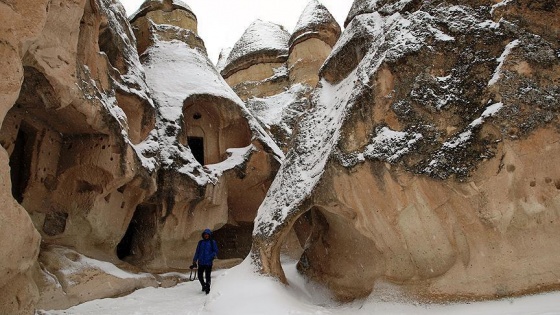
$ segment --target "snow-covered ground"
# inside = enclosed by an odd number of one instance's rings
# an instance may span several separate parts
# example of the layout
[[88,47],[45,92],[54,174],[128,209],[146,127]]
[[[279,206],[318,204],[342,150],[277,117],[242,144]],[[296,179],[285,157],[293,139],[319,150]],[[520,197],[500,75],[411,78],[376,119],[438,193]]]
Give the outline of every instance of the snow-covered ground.
[[419,314],[442,315],[446,314],[531,315],[547,315],[560,314],[560,292],[485,302],[438,305],[419,304],[401,299],[397,290],[388,285],[381,286],[367,299],[343,305],[337,304],[331,300],[326,290],[315,284],[307,282],[296,272],[295,262],[286,262],[284,266],[290,285],[286,286],[270,278],[257,275],[251,270],[251,266],[246,260],[243,264],[228,270],[220,270],[213,272],[212,290],[208,296],[201,291],[198,281],[184,283],[172,288],[150,288],[139,290],[125,297],[92,301],[61,311],[40,311],[39,314],[57,315],[68,314],[90,315],[94,314],[131,315],[155,314],[162,315],[214,314],[243,315],[261,314],[265,315],[339,314],[343,315],[378,314]]

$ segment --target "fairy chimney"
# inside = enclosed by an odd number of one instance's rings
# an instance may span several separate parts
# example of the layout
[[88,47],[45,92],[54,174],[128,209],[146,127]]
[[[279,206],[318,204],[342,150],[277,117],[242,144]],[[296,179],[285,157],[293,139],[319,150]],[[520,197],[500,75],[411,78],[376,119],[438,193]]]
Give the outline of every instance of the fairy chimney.
[[[158,173],[158,192],[135,213],[128,228],[130,232],[122,237],[119,257],[128,262],[153,270],[165,270],[169,268],[185,268],[191,259],[202,230],[209,227],[215,230],[215,236],[222,249],[220,258],[243,258],[248,254],[251,244],[251,232],[256,211],[265,194],[278,167],[282,153],[247,110],[242,102],[220,75],[208,58],[202,41],[196,34],[196,19],[187,6],[169,2],[147,1],[131,19],[133,28],[137,30],[145,29],[149,33],[141,35],[150,41],[139,41],[139,46],[146,44],[142,58],[148,84],[157,108],[157,129],[161,168]],[[137,226],[145,226],[142,233],[134,233]],[[236,235],[234,242],[231,235]]]
[[329,55],[333,47],[337,41],[341,33],[340,27],[327,8],[316,0],[311,0],[302,13],[291,36],[289,43],[289,57],[287,62],[289,71],[290,84],[303,83],[312,86],[317,85],[319,78],[318,73],[320,68]]
[[284,90],[288,84],[287,70],[285,66],[288,53],[288,44],[290,36],[288,32],[281,26],[273,23],[256,20],[247,29],[242,36],[236,43],[229,54],[221,72],[227,83],[231,86],[241,99],[245,100],[251,97],[261,97],[277,94]]
[[178,0],[146,0],[140,7],[130,18],[130,22],[133,26],[133,29],[137,42],[138,51],[141,55],[146,49],[154,44],[156,38],[170,40],[175,39],[184,41],[195,47],[205,50],[203,41],[198,35],[198,22],[196,17],[189,6],[182,1]]
[[[560,237],[560,168],[559,116],[560,100],[559,16],[560,6],[553,1],[501,1],[490,7],[485,1],[433,1],[356,1],[345,30],[320,72],[321,83],[313,93],[311,107],[302,117],[291,148],[260,209],[256,222],[253,255],[255,262],[264,272],[284,279],[279,257],[282,242],[295,225],[313,226],[297,269],[311,278],[327,285],[340,300],[351,300],[369,295],[378,281],[389,281],[410,297],[432,300],[482,299],[509,296],[558,288]],[[347,266],[348,272],[339,273],[341,264]]]

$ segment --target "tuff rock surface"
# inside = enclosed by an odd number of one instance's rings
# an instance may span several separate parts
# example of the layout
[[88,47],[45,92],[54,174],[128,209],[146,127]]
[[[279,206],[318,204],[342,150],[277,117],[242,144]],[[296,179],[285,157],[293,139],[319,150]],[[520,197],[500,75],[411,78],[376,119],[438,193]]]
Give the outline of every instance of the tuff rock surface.
[[202,229],[213,228],[222,253],[216,266],[231,266],[248,254],[261,272],[283,279],[279,253],[299,258],[299,271],[328,287],[343,301],[366,296],[378,282],[390,281],[412,296],[428,300],[499,297],[558,288],[560,223],[559,120],[560,79],[559,10],[556,1],[480,1],[355,0],[343,33],[326,8],[315,0],[309,2],[292,34],[277,24],[255,21],[231,50],[224,50],[217,68],[209,61],[191,8],[179,0],[148,0],[128,20],[118,0],[37,1],[1,1],[0,44],[0,200],[4,206],[0,212],[0,314],[32,314],[36,308],[64,308],[96,298],[118,296],[144,286],[169,286],[186,279],[162,272],[187,269]]
[[291,35],[279,25],[258,20],[252,23],[232,49],[223,49],[218,62],[218,67],[226,81],[239,96],[265,129],[272,134],[277,144],[285,151],[290,145],[294,128],[299,118],[310,106],[309,98],[319,79],[319,69],[329,55],[341,32],[340,27],[328,10],[319,1],[314,0],[309,2],[302,13],[294,30]]
[[[2,64],[0,124],[0,199],[4,205],[0,213],[2,255],[0,259],[0,314],[30,314],[36,308],[63,308],[92,299],[124,294],[140,287],[164,284],[150,275],[129,276],[90,266],[92,262],[116,264],[134,273],[142,271],[161,272],[186,269],[190,263],[200,232],[207,227],[222,231],[224,239],[238,228],[247,237],[222,245],[226,256],[236,262],[250,251],[252,222],[283,156],[282,152],[260,126],[208,60],[202,39],[197,35],[196,18],[187,5],[179,1],[146,1],[129,23],[121,3],[112,0],[38,2],[14,1],[0,4],[0,15],[5,22],[0,29]],[[170,56],[185,67],[170,66]],[[178,82],[165,81],[170,77],[182,77]],[[196,84],[202,80],[207,84],[205,89]],[[196,77],[189,70],[198,71]]]
[[319,72],[319,83],[312,96],[310,110],[302,115],[284,162],[259,210],[255,225],[252,258],[262,272],[284,278],[278,256],[284,237],[300,226],[311,226],[311,233],[306,235],[305,251],[299,262],[299,270],[313,279],[326,284],[342,301],[367,296],[378,281],[390,281],[412,296],[428,299],[492,298],[531,292],[558,287],[560,203],[558,160],[560,75],[560,48],[557,38],[560,27],[558,3],[551,1],[378,1],[356,0],[349,15],[346,28]]

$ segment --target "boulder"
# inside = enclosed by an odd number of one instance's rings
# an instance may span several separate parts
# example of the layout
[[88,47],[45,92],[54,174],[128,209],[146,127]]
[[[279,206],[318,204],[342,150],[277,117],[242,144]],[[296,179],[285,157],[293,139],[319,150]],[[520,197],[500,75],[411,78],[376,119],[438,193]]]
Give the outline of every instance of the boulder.
[[[120,296],[130,293],[139,288],[152,287],[158,287],[159,283],[154,275],[124,270],[110,263],[89,258],[67,248],[56,246],[47,246],[42,249],[34,274],[35,280],[41,291],[41,296],[35,308],[46,310],[66,309],[78,304],[96,299],[109,298]],[[126,267],[122,263],[120,267]]]

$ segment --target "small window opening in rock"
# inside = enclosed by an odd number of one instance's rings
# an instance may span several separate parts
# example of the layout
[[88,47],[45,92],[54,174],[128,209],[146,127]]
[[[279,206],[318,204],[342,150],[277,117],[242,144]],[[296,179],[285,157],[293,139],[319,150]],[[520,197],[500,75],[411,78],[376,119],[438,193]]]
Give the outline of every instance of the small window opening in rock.
[[12,191],[13,197],[20,203],[22,203],[25,191],[28,185],[31,174],[32,157],[33,146],[36,132],[32,127],[22,124],[18,132],[13,152],[11,154],[9,163],[11,171]]
[[68,216],[68,213],[58,212],[51,212],[46,214],[45,220],[43,226],[43,230],[46,235],[51,236],[55,236],[64,233]]
[[154,249],[153,242],[157,227],[157,220],[156,205],[142,204],[137,207],[132,219],[124,236],[117,246],[116,251],[117,257],[120,259],[135,265],[139,265],[144,261],[152,259],[154,255]]
[[204,139],[201,137],[188,137],[187,141],[190,149],[192,153],[195,158],[201,165],[205,165],[204,152]]
[[197,120],[201,118],[203,116],[199,113],[197,112],[193,115],[193,119]]

